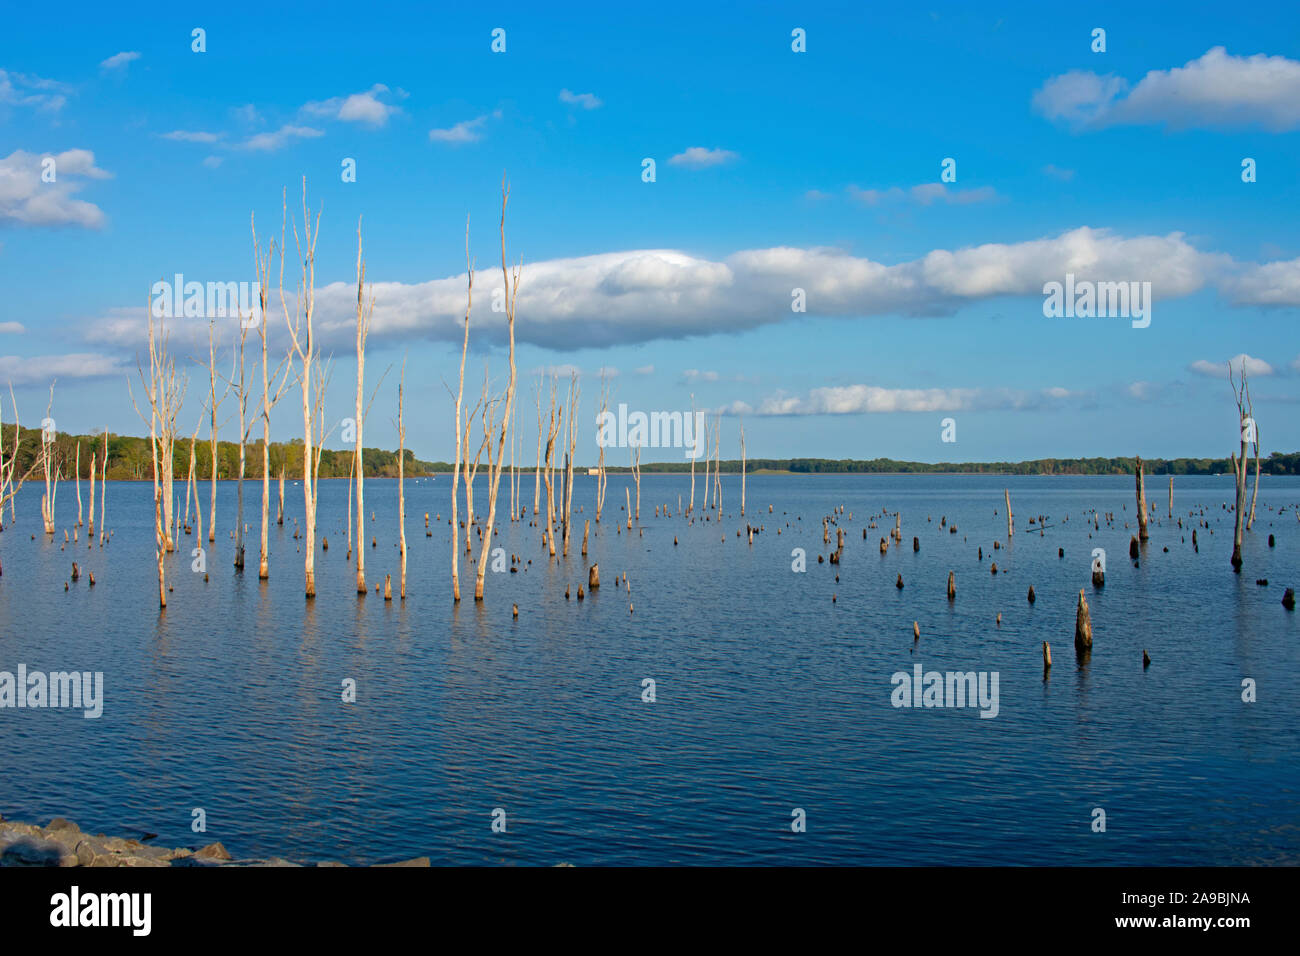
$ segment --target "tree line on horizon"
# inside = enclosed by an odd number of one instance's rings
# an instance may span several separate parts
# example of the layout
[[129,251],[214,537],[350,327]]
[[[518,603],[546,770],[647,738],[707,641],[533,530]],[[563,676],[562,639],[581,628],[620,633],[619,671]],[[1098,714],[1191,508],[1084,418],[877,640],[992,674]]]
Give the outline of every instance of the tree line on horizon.
[[[1048,458],[1011,462],[922,462],[890,459],[765,458],[747,459],[746,470],[750,473],[774,472],[796,474],[944,474],[1079,475],[1133,475],[1136,469],[1135,457]],[[149,438],[108,433],[108,479],[113,480],[151,480],[152,466]],[[1143,459],[1146,472],[1153,475],[1206,475],[1233,474],[1229,458]],[[269,455],[271,478],[283,472],[288,480],[301,480],[302,459],[301,438],[270,444]],[[53,437],[57,459],[71,466],[75,461],[78,442],[82,447],[82,479],[87,477],[89,449],[103,447],[103,432],[84,435],[60,434]],[[398,472],[397,452],[368,446],[363,453],[364,476],[370,478],[397,478]],[[20,428],[17,469],[22,474],[38,466],[43,437],[40,428]],[[351,473],[354,449],[321,450],[320,478],[348,478]],[[1300,475],[1300,452],[1274,453],[1261,460],[1261,473],[1271,475]],[[238,478],[239,445],[234,441],[217,442],[217,478],[221,480]],[[453,463],[418,459],[410,449],[405,450],[405,474],[414,477],[452,473]],[[261,480],[261,439],[248,442],[245,480]],[[690,462],[642,462],[638,468],[645,473],[689,473]],[[205,456],[196,456],[196,478],[211,480],[211,460]],[[188,443],[178,442],[175,449],[176,466],[188,461]],[[722,472],[741,472],[741,460],[723,460],[718,463]],[[633,473],[630,466],[605,465],[607,473]]]

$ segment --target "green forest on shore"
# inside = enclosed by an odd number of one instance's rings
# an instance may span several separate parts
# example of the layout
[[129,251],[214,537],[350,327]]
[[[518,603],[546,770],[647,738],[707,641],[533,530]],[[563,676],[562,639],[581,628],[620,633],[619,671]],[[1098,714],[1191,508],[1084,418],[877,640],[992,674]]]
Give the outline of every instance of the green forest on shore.
[[[1118,475],[1135,473],[1135,457],[1096,458],[1049,458],[1015,462],[918,462],[889,459],[751,458],[743,464],[749,474],[989,474],[1034,475]],[[108,434],[108,476],[110,480],[150,480],[152,466],[149,438]],[[101,462],[104,449],[104,433],[85,435],[55,434],[55,459],[65,477],[73,477],[80,449],[80,476],[87,477],[92,453]],[[1147,475],[1212,475],[1232,473],[1227,458],[1143,459]],[[303,447],[301,440],[270,444],[270,471],[274,478],[283,470],[287,479],[301,479]],[[16,476],[38,472],[42,433],[39,429],[19,429]],[[398,477],[397,452],[365,447],[363,456],[365,477]],[[353,450],[322,450],[319,474],[324,479],[350,476]],[[1274,453],[1260,461],[1261,474],[1300,475],[1300,452]],[[239,444],[220,440],[217,447],[217,478],[228,479],[238,477]],[[405,453],[405,475],[413,477],[452,472],[451,463],[419,460],[409,448]],[[194,443],[195,471],[200,479],[210,480],[212,456],[209,440],[201,439]],[[259,439],[245,445],[245,478],[261,480],[262,444]],[[690,473],[690,460],[667,462],[647,462],[640,466],[642,473]],[[175,475],[182,480],[189,472],[190,440],[177,440],[174,453]],[[4,453],[7,459],[15,452],[11,425],[4,429]],[[722,473],[740,473],[741,460],[722,460],[718,464]],[[629,473],[631,467],[608,465],[608,473]],[[519,471],[532,471],[532,464],[520,459]],[[705,463],[699,459],[694,467],[701,472]],[[585,472],[588,466],[575,466],[576,471]]]

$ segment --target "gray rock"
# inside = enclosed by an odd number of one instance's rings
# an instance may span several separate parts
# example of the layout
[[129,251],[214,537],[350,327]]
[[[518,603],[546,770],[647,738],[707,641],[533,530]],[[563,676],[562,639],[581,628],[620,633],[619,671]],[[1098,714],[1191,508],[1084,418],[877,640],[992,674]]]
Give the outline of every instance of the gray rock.
[[426,857],[419,857],[403,861],[388,863],[376,864],[377,867],[431,867],[430,858]]
[[215,842],[202,848],[194,853],[193,857],[198,860],[209,860],[228,861],[232,859],[225,847],[219,842]]
[[79,863],[77,855],[60,843],[38,837],[23,835],[0,846],[0,866],[23,866],[76,867]]

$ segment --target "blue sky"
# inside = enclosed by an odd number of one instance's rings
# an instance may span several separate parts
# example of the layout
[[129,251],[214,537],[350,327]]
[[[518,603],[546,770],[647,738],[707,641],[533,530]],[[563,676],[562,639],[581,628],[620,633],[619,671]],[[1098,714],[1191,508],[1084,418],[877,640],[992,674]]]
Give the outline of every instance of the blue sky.
[[[501,271],[497,229],[502,171],[510,176],[509,252],[524,259],[517,319],[523,459],[534,453],[533,382],[539,368],[580,369],[583,422],[591,423],[601,367],[611,369],[615,400],[644,411],[700,408],[724,411],[722,457],[735,457],[742,414],[750,455],[971,460],[1091,455],[1226,456],[1236,435],[1225,362],[1246,355],[1265,451],[1300,449],[1300,337],[1294,332],[1299,305],[1300,13],[1292,4],[1257,4],[1248,18],[1213,4],[1092,5],[1076,12],[1034,3],[908,10],[852,4],[662,5],[567,4],[563,13],[501,3],[484,12],[419,4],[314,4],[300,12],[237,3],[189,14],[168,6],[10,8],[0,44],[0,384],[12,380],[26,424],[42,416],[50,379],[57,378],[54,415],[61,429],[142,432],[124,384],[141,348],[150,284],[179,272],[194,281],[253,281],[249,214],[265,240],[279,232],[283,188],[293,214],[305,175],[312,205],[323,207],[316,277],[327,349],[336,356],[327,419],[349,415],[357,216],[363,216],[368,277],[378,283],[367,375],[407,359],[408,444],[422,457],[448,458],[463,299],[465,217],[478,270],[468,380],[505,380],[500,318],[487,307]],[[1117,317],[1045,318],[1041,287],[1070,271],[1097,281],[1151,281],[1154,302],[1148,328]],[[367,444],[394,446],[395,369],[367,421]],[[181,357],[204,348],[206,321],[176,318],[171,331]],[[194,365],[184,420],[198,420],[206,373]],[[291,398],[276,411],[276,438],[292,438],[300,419]],[[593,428],[583,430],[579,460],[595,457]],[[44,157],[58,159],[56,183],[39,180]],[[806,289],[807,313],[790,311],[792,288]],[[957,420],[956,443],[940,441],[945,417]],[[956,159],[956,182],[940,182],[943,159]],[[806,30],[807,52],[791,51],[792,29]],[[206,30],[206,52],[192,51],[192,29]],[[489,49],[496,27],[506,30],[506,52]],[[356,182],[340,180],[344,159],[356,160]],[[1245,157],[1256,160],[1256,182],[1241,181]],[[1092,52],[1094,28],[1105,29],[1106,52]],[[655,182],[642,181],[644,158],[656,160]]]

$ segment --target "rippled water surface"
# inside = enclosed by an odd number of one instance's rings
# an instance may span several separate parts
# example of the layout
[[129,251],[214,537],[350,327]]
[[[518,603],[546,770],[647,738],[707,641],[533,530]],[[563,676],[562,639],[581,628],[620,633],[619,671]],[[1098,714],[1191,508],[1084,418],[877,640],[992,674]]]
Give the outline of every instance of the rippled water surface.
[[[531,562],[519,573],[488,573],[486,601],[477,606],[462,563],[463,603],[450,602],[449,476],[407,482],[408,599],[357,598],[346,553],[347,482],[324,482],[316,600],[305,602],[293,520],[302,518],[301,487],[286,488],[287,524],[271,528],[272,579],[256,579],[259,483],[248,483],[249,572],[231,570],[235,486],[220,485],[218,542],[205,555],[210,581],[191,571],[192,536],[166,561],[173,590],[164,614],[157,612],[150,484],[110,483],[107,549],[61,543],[77,512],[71,484],[60,487],[56,540],[40,535],[38,488],[25,488],[0,540],[0,670],[102,670],[106,689],[102,718],[55,710],[0,710],[0,814],[38,822],[64,814],[88,830],[156,832],[165,846],[222,841],[235,856],[364,862],[428,855],[438,864],[1243,864],[1300,862],[1300,643],[1296,615],[1281,607],[1282,587],[1300,585],[1300,478],[1265,478],[1242,575],[1231,573],[1230,478],[1177,478],[1172,523],[1164,478],[1147,481],[1160,518],[1136,566],[1127,557],[1135,510],[1132,478],[751,476],[742,519],[739,477],[724,476],[723,519],[690,523],[675,515],[689,477],[644,476],[639,531],[618,533],[626,479],[611,475],[604,523],[593,525],[589,561],[599,561],[603,587],[581,603],[564,595],[586,581],[581,521],[594,517],[594,479],[578,478],[572,554],[548,563],[536,528],[506,523],[494,544]],[[981,720],[976,709],[894,708],[891,675],[922,667],[999,674],[999,714]],[[367,480],[367,563],[371,588],[397,569],[395,481]],[[1071,645],[1079,587],[1091,603],[1095,651],[1080,664]],[[843,563],[822,563],[822,518],[842,504]],[[862,533],[881,510],[902,511],[903,546],[878,552],[893,517]],[[1106,549],[1105,589],[1088,583],[1092,548]],[[1010,487],[1018,531],[1007,548],[1002,488]],[[97,578],[63,589],[74,559]],[[206,810],[207,834],[189,830],[194,807]],[[752,545],[735,533],[748,522],[765,526]],[[1041,642],[1050,641],[1055,665],[1044,679]],[[493,808],[506,811],[507,833],[491,832]],[[807,572],[792,572],[793,548],[807,550]],[[343,680],[356,680],[357,703],[341,702]],[[1106,810],[1106,833],[1091,831],[1094,807]],[[1242,702],[1243,678],[1257,682],[1257,702]],[[791,832],[793,809],[806,811],[807,832]],[[642,702],[642,679],[656,681],[656,702]],[[1191,545],[1191,513],[1208,523]],[[944,595],[949,570],[956,572],[956,601]],[[1090,510],[1116,514],[1094,531]],[[654,504],[668,503],[674,518],[654,518]]]

